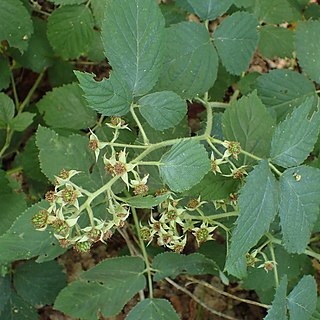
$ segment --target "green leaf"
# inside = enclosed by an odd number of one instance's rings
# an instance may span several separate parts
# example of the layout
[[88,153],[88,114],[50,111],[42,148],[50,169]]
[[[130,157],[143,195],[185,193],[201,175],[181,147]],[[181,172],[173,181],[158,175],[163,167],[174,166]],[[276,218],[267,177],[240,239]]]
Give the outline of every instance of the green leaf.
[[169,187],[173,191],[179,192],[190,189],[193,186],[198,183],[211,168],[211,164],[204,146],[195,141],[190,140],[188,141],[182,141],[176,144],[166,153],[161,157],[161,164],[159,168],[160,174],[164,181]]
[[[231,104],[226,110],[223,115],[222,126],[225,139],[232,141],[238,141],[243,149],[247,151],[255,154],[261,157],[265,157],[269,155],[272,134],[274,130],[275,122],[268,112],[266,108],[258,97],[256,91],[246,97],[245,96]],[[240,155],[240,160],[243,164],[252,163],[253,161],[245,156]]]
[[296,48],[297,56],[299,64],[303,69],[311,78],[313,80],[320,84],[320,63],[319,59],[320,53],[320,47],[318,44],[320,41],[320,21],[305,21],[303,22],[299,22],[296,33]]
[[150,126],[157,130],[161,131],[176,126],[185,116],[187,112],[187,107],[186,102],[179,97],[176,93],[169,91],[162,91],[149,94],[140,99],[137,103],[139,107],[140,112],[144,119],[148,122]]
[[18,50],[12,51],[12,55],[14,59],[24,67],[31,69],[32,71],[40,73],[42,71],[53,63],[53,51],[48,41],[46,33],[47,31],[47,23],[43,20],[39,18],[33,18],[34,32],[31,37],[29,43],[28,49],[22,54],[17,51]]
[[298,20],[300,16],[293,8],[287,0],[280,0],[282,1],[274,0],[267,0],[269,1],[261,0],[256,0],[255,10],[255,14],[259,19],[261,21],[272,24],[280,24],[286,22],[292,22]]
[[304,166],[287,169],[280,178],[281,198],[279,211],[284,245],[288,252],[293,253],[303,253],[308,243],[314,225],[319,215],[320,195],[320,187],[319,183],[320,175],[320,170],[315,168]]
[[75,73],[80,83],[80,86],[84,92],[84,96],[88,103],[90,107],[103,115],[109,116],[116,115],[125,115],[129,111],[132,100],[132,96],[129,89],[126,84],[119,79],[113,71],[109,79],[103,79],[102,81],[98,82],[93,79],[93,74],[78,72],[77,70]]
[[12,99],[5,94],[4,93],[0,93],[0,129],[2,129],[6,128],[14,116],[15,111],[15,107],[13,102]]
[[268,320],[287,320],[287,312],[286,308],[287,300],[286,302],[287,294],[287,289],[288,283],[287,276],[285,275],[280,282],[279,287],[277,288],[275,296],[271,307],[268,311],[268,312],[267,316],[263,319]]
[[288,297],[288,307],[290,315],[290,320],[299,320],[303,319],[305,320],[309,320],[316,308],[317,300],[317,285],[315,280],[312,276],[308,275],[309,276],[304,276],[291,292]]
[[68,5],[81,4],[87,1],[85,0],[50,0],[50,2],[52,2],[57,5]]
[[0,278],[0,315],[8,301],[10,297],[11,285],[9,276],[3,277],[2,275]]
[[200,18],[202,21],[207,20],[214,20],[218,17],[224,14],[230,7],[232,3],[232,0],[226,0],[222,1],[218,0],[201,0],[203,1],[195,0],[187,0],[187,3],[193,8],[193,12],[197,14]]
[[48,27],[47,34],[49,42],[57,54],[66,59],[70,58],[72,59],[77,58],[87,52],[93,38],[94,29],[93,31],[94,24],[93,17],[90,10],[84,5],[74,5],[70,6],[64,6],[54,10],[48,19]]
[[277,126],[272,139],[271,148],[271,154],[272,162],[285,168],[299,165],[307,158],[318,138],[320,119],[320,112],[315,113],[308,119],[309,114],[313,104],[313,99],[308,99],[296,109],[281,123]]
[[199,183],[186,192],[188,195],[196,197],[201,196],[201,200],[212,201],[217,200],[228,199],[230,194],[237,190],[238,182],[234,179],[217,174],[217,175],[209,171]]
[[213,85],[217,77],[218,65],[218,57],[215,49],[211,43],[209,34],[204,26],[198,23],[190,22],[183,22],[178,24],[173,25],[166,29],[165,56],[161,74],[156,89],[157,91],[172,90],[184,98],[192,98],[209,90]]
[[80,275],[79,280],[74,281],[61,291],[56,300],[54,305],[55,309],[59,310],[71,316],[89,320],[96,320],[100,312],[103,317],[110,317],[114,316],[120,312],[125,304],[139,291],[145,289],[146,281],[143,273],[145,265],[142,259],[138,257],[121,257],[119,258],[107,259],[102,262],[88,271],[84,272]]
[[0,235],[4,234],[10,227],[14,221],[26,208],[26,202],[23,194],[18,194],[14,192],[4,192],[1,183],[0,204],[0,222],[1,220],[0,229]]
[[[31,222],[32,216],[39,212],[41,210],[48,208],[48,204],[46,201],[42,201],[25,210],[15,221],[9,230],[5,234],[0,237],[0,249],[1,253],[0,258],[0,264],[15,261],[15,260],[28,259],[47,252],[53,246],[58,248],[58,244],[53,235],[46,231],[40,232],[34,228]],[[57,256],[63,253],[64,249],[60,248],[60,250],[57,254]]]
[[305,9],[304,14],[306,20],[311,20],[309,19],[318,20],[320,19],[320,7],[318,3],[310,3],[310,5]]
[[69,62],[58,59],[56,60],[55,60],[52,66],[48,68],[48,74],[49,80],[52,86],[56,87],[57,86],[61,86],[65,84],[71,83],[77,80],[73,72],[74,66]]
[[100,30],[104,19],[105,8],[107,3],[107,0],[91,0],[90,4],[93,14],[95,21],[96,26],[97,26]]
[[27,127],[31,125],[36,114],[28,112],[25,112],[18,114],[10,121],[9,126],[10,126],[12,130],[20,132],[24,131]]
[[149,92],[154,86],[159,76],[161,65],[164,28],[164,19],[156,2],[148,0],[113,0],[107,2],[105,10],[105,18],[102,24],[102,37],[105,53],[114,71],[121,80],[125,81],[131,92],[134,96],[140,96]]
[[236,222],[236,227],[232,233],[230,249],[226,264],[226,268],[228,272],[237,276],[234,271],[234,264],[250,250],[260,239],[266,231],[267,231],[277,212],[279,200],[278,191],[279,191],[277,182],[270,170],[266,160],[262,160],[248,176],[247,180],[240,192],[239,201],[239,216]]
[[12,0],[8,1],[0,1],[0,19],[1,23],[0,36],[0,42],[3,40],[7,40],[10,46],[17,48],[22,52],[26,50],[28,46],[28,42],[33,32],[33,26],[30,15],[26,8],[23,5],[20,0]]
[[66,274],[62,272],[63,270],[61,266],[56,261],[52,261],[40,264],[33,261],[31,261],[24,264],[19,265],[15,270],[13,281],[16,290],[19,296],[23,298],[27,302],[34,306],[42,306],[52,304],[60,290],[66,286]]
[[150,299],[148,298],[139,302],[129,313],[126,318],[126,320],[169,320],[167,319],[174,320],[178,320],[180,319],[173,307],[169,301],[164,299]]
[[157,206],[167,199],[170,195],[170,193],[166,193],[166,194],[159,196],[154,197],[150,195],[144,197],[140,196],[136,196],[124,199],[125,203],[126,203],[130,206],[138,208],[151,208],[155,206]]
[[154,276],[154,280],[157,281],[164,279],[165,277],[169,277],[174,278],[181,274],[197,275],[204,274],[212,274],[216,272],[218,268],[213,260],[207,258],[203,255],[198,253],[187,255],[180,254],[172,252],[167,252],[159,254],[154,258],[153,262],[152,267],[157,270]]
[[254,5],[256,0],[233,0],[233,3],[238,7],[242,7],[246,8],[250,7]]
[[286,115],[292,111],[295,107],[300,106],[302,102],[304,102],[307,97],[314,97],[316,98],[314,102],[317,106],[317,97],[313,83],[302,74],[300,74],[291,70],[271,70],[269,73],[261,75],[257,80],[256,87],[258,91],[258,95],[267,108],[276,116],[278,120],[284,119]]
[[9,87],[10,83],[11,75],[11,71],[8,63],[8,59],[6,58],[2,55],[0,55],[0,75],[1,73],[0,82],[0,92],[2,89],[6,89]]
[[277,57],[286,57],[291,58],[294,50],[294,32],[291,30],[286,28],[270,25],[265,25],[260,28],[260,34],[259,49],[262,55],[270,59]]
[[58,88],[54,88],[51,92],[47,92],[45,96],[37,103],[37,107],[40,113],[44,115],[44,119],[47,125],[57,128],[80,129],[85,129],[94,125],[96,121],[96,113],[88,107],[85,100],[82,96],[82,91],[76,83],[66,85]]
[[172,2],[168,3],[160,3],[160,7],[163,17],[164,15],[166,27],[170,26],[170,25],[179,23],[186,20],[187,12],[179,7],[177,3],[178,2]]
[[221,60],[227,71],[233,74],[239,75],[248,68],[252,57],[258,43],[259,38],[257,30],[258,22],[254,16],[245,12],[237,12],[222,21],[222,22],[216,30],[214,34],[214,42]]

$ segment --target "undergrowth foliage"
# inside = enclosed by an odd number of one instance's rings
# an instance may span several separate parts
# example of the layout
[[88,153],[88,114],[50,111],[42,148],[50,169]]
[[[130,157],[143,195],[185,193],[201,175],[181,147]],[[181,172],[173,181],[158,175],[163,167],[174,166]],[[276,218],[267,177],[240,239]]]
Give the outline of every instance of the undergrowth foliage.
[[[0,87],[6,92],[0,93],[0,153],[5,171],[0,170],[0,262],[2,269],[0,286],[0,319],[37,319],[37,308],[48,304],[72,317],[91,320],[116,316],[139,291],[141,299],[127,315],[125,319],[176,319],[180,317],[168,300],[154,296],[154,285],[163,279],[179,288],[173,280],[182,273],[191,281],[198,281],[188,276],[208,274],[218,276],[225,285],[240,280],[244,289],[256,291],[262,303],[245,300],[264,308],[266,320],[319,319],[319,302],[317,307],[317,286],[311,262],[318,265],[320,186],[319,138],[320,118],[319,106],[320,38],[319,6],[303,0],[263,1],[257,0],[183,0],[162,4],[154,0],[54,0],[44,8],[36,1],[0,1],[0,21],[5,21],[0,30]],[[109,244],[118,232],[127,244],[127,255],[105,259],[66,285],[66,278],[55,259],[71,248],[78,253],[89,253],[99,243]],[[20,101],[13,71],[22,67],[39,74],[24,100]],[[251,61],[258,53],[271,64],[274,57],[285,58],[286,67],[263,73],[252,71]],[[31,100],[46,75],[54,88],[34,105]],[[13,190],[21,188],[10,174],[20,167],[28,184],[26,196]],[[203,107],[199,124],[191,127],[188,122],[188,109]],[[213,314],[229,319],[236,319],[209,308]],[[17,267],[12,263],[18,260],[29,260]],[[234,89],[231,97],[225,94],[232,84]],[[102,65],[103,73],[95,68]]]

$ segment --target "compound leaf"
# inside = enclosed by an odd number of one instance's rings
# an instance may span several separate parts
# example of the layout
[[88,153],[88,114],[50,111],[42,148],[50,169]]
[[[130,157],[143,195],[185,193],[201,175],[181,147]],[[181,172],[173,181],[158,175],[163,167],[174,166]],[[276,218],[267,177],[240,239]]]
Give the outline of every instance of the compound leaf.
[[[261,157],[265,157],[269,155],[271,140],[275,124],[275,122],[268,112],[266,108],[258,97],[255,91],[247,97],[243,97],[230,105],[223,114],[222,124],[224,137],[228,140],[233,141],[238,141],[243,149],[249,152],[251,152]],[[240,156],[240,160],[245,164],[251,161],[249,158]]]
[[226,0],[222,1],[218,0],[201,0],[203,1],[195,0],[187,0],[187,3],[193,8],[193,12],[197,14],[199,16],[202,21],[207,20],[214,20],[218,17],[224,14],[230,7],[232,3],[232,0]]
[[93,79],[93,74],[86,73],[75,71],[75,74],[80,82],[80,86],[84,92],[84,96],[88,103],[89,107],[106,116],[121,115],[125,115],[129,111],[132,100],[132,96],[130,92],[129,87],[123,81],[119,80],[114,71],[111,75],[109,79],[103,79],[102,81],[98,82]]
[[179,192],[190,189],[193,186],[199,182],[210,169],[211,165],[207,152],[203,145],[195,141],[190,140],[188,141],[182,141],[173,146],[169,151],[162,156],[161,160],[161,164],[159,167],[160,174],[165,183],[174,191]]
[[198,23],[190,22],[183,22],[171,26],[166,29],[165,56],[161,74],[156,88],[157,91],[168,90],[172,90],[184,98],[192,98],[209,90],[213,85],[217,77],[218,65],[218,56],[215,49],[211,43],[209,35],[205,27]]
[[239,216],[236,222],[236,227],[232,234],[229,254],[227,258],[226,267],[229,273],[234,274],[234,264],[251,249],[268,229],[276,214],[279,202],[278,191],[279,191],[277,182],[274,176],[271,172],[267,160],[262,160],[248,176],[247,180],[240,192],[239,201]]
[[146,284],[146,280],[143,274],[144,268],[144,263],[142,259],[138,257],[119,257],[105,260],[88,271],[82,273],[78,280],[74,281],[61,291],[56,300],[54,307],[71,316],[83,318],[90,320],[96,320],[100,312],[103,317],[110,317],[114,316],[120,312],[125,304],[139,291],[144,289]]
[[155,1],[145,0],[112,0],[107,2],[105,9],[105,18],[102,24],[102,37],[105,53],[114,71],[118,77],[125,80],[133,96],[140,96],[149,92],[153,87],[158,79],[161,65],[164,28],[165,23],[160,9]]
[[0,1],[0,19],[1,23],[0,36],[0,42],[3,40],[7,40],[10,46],[17,48],[22,52],[26,50],[28,46],[28,42],[33,32],[33,26],[31,18],[29,13],[23,5],[20,0],[12,0],[8,1]]
[[311,78],[313,80],[320,84],[320,63],[319,59],[320,53],[320,47],[318,44],[320,41],[320,21],[307,21],[299,23],[296,33],[296,45],[297,57],[300,65],[303,69]]
[[287,310],[286,306],[287,302],[287,292],[288,280],[286,275],[285,275],[280,282],[279,286],[276,291],[274,299],[271,307],[268,311],[268,312],[267,316],[263,319],[268,320],[287,320]]
[[304,276],[294,288],[291,292],[287,298],[288,302],[287,302],[291,320],[302,320],[300,319],[309,320],[312,316],[313,312],[316,310],[317,298],[317,285],[315,280],[312,276],[308,275],[309,276]]
[[313,114],[309,120],[308,116],[313,105],[313,98],[309,98],[296,109],[281,123],[277,127],[272,138],[271,149],[271,154],[272,162],[285,168],[299,165],[307,158],[318,138],[320,119],[320,115],[319,111]]
[[149,94],[140,99],[138,102],[140,113],[149,124],[153,128],[160,131],[176,126],[185,116],[187,112],[187,107],[186,102],[179,97],[176,93],[169,91],[162,91]]
[[88,107],[86,102],[82,95],[82,91],[76,83],[72,83],[58,88],[54,88],[51,92],[47,92],[45,96],[36,104],[39,111],[43,116],[46,124],[55,128],[84,129],[85,129],[94,125],[96,121],[96,113]]
[[214,34],[214,42],[221,60],[229,73],[239,75],[248,68],[255,49],[258,43],[259,38],[257,30],[258,22],[254,16],[245,12],[237,12],[226,18],[218,27]]
[[169,301],[164,299],[150,299],[148,298],[138,303],[129,313],[126,318],[126,320],[146,320],[144,319],[153,320],[180,320],[178,315]]
[[287,169],[280,178],[280,183],[281,195],[279,212],[280,214],[280,222],[282,230],[284,246],[289,253],[303,253],[308,243],[314,225],[319,215],[320,195],[320,187],[319,183],[320,175],[320,170],[315,168],[304,166]]
[[63,6],[53,11],[53,12],[48,19],[48,28],[47,33],[48,39],[55,52],[65,59],[69,58],[74,59],[86,53],[91,43],[94,36],[94,21],[90,10],[84,5],[73,5],[69,6]]
[[204,255],[197,253],[186,255],[176,253],[172,252],[168,252],[159,254],[154,258],[152,267],[157,270],[154,276],[154,280],[158,281],[167,277],[175,278],[180,274],[198,275],[203,274],[212,274],[217,271],[217,267],[214,261],[205,257]]
[[60,290],[66,286],[66,274],[62,272],[62,268],[56,261],[52,261],[40,264],[33,261],[30,261],[26,263],[18,266],[15,270],[13,281],[14,281],[14,286],[19,296],[20,296],[27,302],[34,306],[38,305],[40,306],[52,304]]
[[317,97],[313,83],[302,74],[300,74],[291,70],[271,70],[269,73],[261,75],[257,80],[256,85],[258,95],[267,108],[276,116],[278,120],[281,120],[296,107],[300,106],[303,101],[308,97],[315,97],[314,103],[317,105]]

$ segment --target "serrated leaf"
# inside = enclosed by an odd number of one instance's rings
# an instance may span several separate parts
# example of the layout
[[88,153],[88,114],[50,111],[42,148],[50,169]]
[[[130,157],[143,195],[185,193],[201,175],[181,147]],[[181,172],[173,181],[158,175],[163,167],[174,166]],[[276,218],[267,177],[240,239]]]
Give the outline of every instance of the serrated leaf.
[[280,0],[282,1],[274,0],[267,0],[269,1],[261,0],[256,0],[255,9],[255,14],[259,19],[261,21],[272,24],[280,24],[286,22],[292,22],[298,20],[300,17],[298,13],[293,8],[287,0]]
[[276,57],[286,57],[291,58],[294,50],[294,32],[291,30],[286,28],[270,25],[265,25],[260,28],[260,32],[259,49],[262,55],[270,59]]
[[142,259],[137,257],[122,257],[118,258],[108,259],[102,262],[88,271],[84,272],[80,275],[79,280],[74,281],[61,291],[56,300],[54,308],[74,317],[80,317],[89,320],[96,320],[100,311],[102,316],[107,317],[114,316],[121,311],[123,307],[138,291],[143,290],[146,284],[146,280],[143,274],[144,268],[144,263]]
[[303,277],[291,292],[288,297],[288,302],[287,302],[290,315],[290,320],[302,320],[300,319],[309,320],[312,316],[312,315],[316,308],[317,300],[317,285],[315,280],[312,276],[308,275]]
[[246,8],[250,7],[254,5],[256,0],[233,0],[233,3],[238,7],[242,7]]
[[254,16],[245,12],[237,12],[228,17],[219,25],[214,34],[214,42],[221,60],[227,71],[233,74],[239,75],[248,68],[258,42],[259,38],[257,30],[258,22]]
[[314,225],[319,215],[320,195],[320,187],[319,183],[320,175],[320,170],[315,168],[305,166],[301,166],[285,170],[280,179],[280,185],[281,195],[279,211],[280,217],[280,221],[283,237],[284,246],[289,253],[303,253],[308,243]]
[[33,32],[33,26],[30,15],[26,8],[23,5],[20,0],[12,0],[10,1],[0,1],[0,19],[1,23],[0,36],[0,41],[4,40],[8,41],[10,46],[17,48],[22,52],[26,50],[28,46],[28,41],[30,37]]
[[89,106],[103,115],[109,116],[116,115],[125,115],[129,111],[131,102],[132,102],[133,98],[130,92],[129,88],[123,81],[119,80],[115,73],[112,73],[109,79],[103,79],[102,81],[98,82],[93,79],[93,75],[88,73],[84,73],[76,71],[75,74],[80,82],[80,86],[84,92],[84,96],[87,101]]
[[6,58],[2,55],[0,55],[0,75],[1,73],[0,82],[0,92],[2,89],[6,89],[9,87],[10,83],[11,71],[8,63],[8,59]]
[[318,3],[310,3],[306,9],[304,11],[304,16],[306,20],[311,20],[309,19],[318,20],[320,19],[320,7]]
[[232,234],[229,254],[227,258],[226,268],[230,274],[234,267],[234,264],[250,250],[260,239],[268,229],[277,212],[279,200],[278,192],[279,192],[277,181],[269,168],[267,160],[262,160],[248,176],[245,184],[241,190],[238,203],[239,205],[239,215],[236,222],[236,226]]
[[320,84],[320,63],[319,59],[320,53],[320,47],[318,44],[320,41],[320,21],[305,21],[303,22],[299,22],[296,33],[296,47],[297,57],[300,65],[303,69],[311,78],[313,80]]
[[29,41],[29,45],[27,50],[22,54],[17,50],[12,50],[12,57],[19,63],[24,67],[31,69],[32,71],[40,73],[42,71],[53,63],[53,51],[48,41],[46,33],[47,31],[47,23],[43,20],[39,18],[33,18],[34,32],[31,37]]
[[47,34],[49,42],[57,54],[66,59],[70,58],[72,59],[77,58],[81,55],[86,53],[89,47],[93,37],[93,31],[94,23],[92,14],[86,5],[73,5],[71,6],[63,6],[53,11],[53,12],[48,19],[48,27]]
[[5,94],[4,93],[0,93],[0,128],[6,128],[14,116],[15,111],[15,107],[13,102],[12,99]]
[[[243,149],[247,151],[255,154],[261,157],[265,157],[269,155],[272,134],[274,130],[275,122],[268,112],[266,108],[258,97],[255,92],[245,97],[243,97],[230,105],[223,114],[222,126],[223,130],[224,138],[230,141],[238,141]],[[242,164],[252,163],[252,159],[249,159],[245,156],[240,155],[239,158]]]
[[12,130],[20,132],[24,131],[29,125],[31,125],[36,114],[28,112],[25,112],[18,114],[10,121],[9,126],[10,126]]
[[52,66],[48,68],[48,75],[50,83],[53,87],[56,87],[61,86],[65,84],[71,83],[77,80],[73,72],[74,66],[69,62],[58,59],[56,60],[55,60]]
[[137,208],[151,208],[160,204],[167,199],[170,195],[170,193],[168,193],[163,195],[154,197],[154,196],[149,195],[144,197],[140,196],[136,196],[128,198],[124,198],[125,203],[126,203],[130,206]]
[[175,278],[180,274],[198,275],[205,274],[214,274],[218,270],[217,266],[213,260],[207,258],[203,255],[198,253],[187,255],[179,254],[172,252],[167,252],[159,254],[154,258],[153,262],[152,267],[157,270],[154,276],[154,280],[158,281],[167,277]]
[[105,17],[102,26],[102,39],[106,55],[114,71],[121,80],[125,81],[133,96],[140,96],[149,92],[153,87],[158,79],[161,66],[164,26],[164,19],[156,2],[148,0],[112,0],[107,2],[105,9]]
[[271,70],[269,73],[261,75],[257,80],[256,85],[258,95],[267,108],[276,116],[278,120],[281,120],[296,107],[298,106],[309,97],[315,97],[314,103],[317,105],[317,97],[313,83],[302,74],[300,74],[291,70],[281,70]]
[[[32,216],[39,212],[40,210],[48,208],[48,204],[46,201],[42,201],[29,208],[20,215],[6,233],[0,237],[0,249],[1,253],[0,258],[0,263],[6,263],[23,259],[29,259],[40,254],[44,253],[52,246],[58,247],[58,244],[55,238],[47,231],[40,232],[35,229],[31,222]],[[59,255],[63,253],[65,249],[60,248],[60,252],[56,255]]]
[[31,261],[16,267],[13,279],[14,286],[19,296],[23,298],[27,302],[34,306],[42,306],[52,304],[60,290],[66,286],[66,274],[62,272],[62,268],[56,261],[52,261],[40,264],[33,261]]
[[144,119],[148,122],[150,126],[157,130],[161,131],[176,126],[185,116],[187,112],[187,106],[186,102],[179,97],[176,93],[169,91],[162,91],[149,94],[141,98],[137,103],[139,107],[140,112]]
[[163,17],[164,15],[166,27],[170,26],[170,25],[179,23],[186,20],[187,12],[183,9],[178,6],[177,2],[173,2],[169,3],[160,3],[159,7],[160,7]]
[[205,149],[201,144],[195,141],[190,140],[188,141],[182,141],[173,146],[169,151],[162,156],[161,160],[161,164],[159,167],[160,174],[162,178],[172,191],[180,192],[189,189],[200,181],[211,168],[211,164]]
[[187,195],[196,197],[201,196],[201,200],[212,201],[217,200],[228,199],[230,194],[235,192],[237,190],[238,182],[234,179],[217,174],[217,175],[209,171],[199,183],[186,192]]
[[218,0],[201,0],[203,1],[195,0],[186,0],[188,4],[192,7],[194,13],[195,13],[199,16],[202,21],[207,20],[214,20],[218,17],[224,14],[230,7],[232,3],[232,0],[226,0],[222,1]]
[[279,286],[276,291],[274,299],[271,307],[268,311],[268,312],[267,316],[263,319],[268,320],[287,320],[287,312],[286,308],[287,300],[286,301],[287,296],[287,292],[288,280],[286,274],[281,280]]
[[315,113],[308,119],[310,111],[313,105],[313,98],[307,100],[296,109],[281,123],[277,126],[272,139],[271,148],[271,154],[272,162],[285,168],[299,165],[307,158],[318,138],[320,121],[320,115],[319,111]]
[[209,34],[204,26],[198,23],[190,22],[183,22],[178,24],[173,25],[166,29],[165,56],[161,74],[156,89],[158,91],[167,90],[171,90],[177,93],[183,98],[192,98],[209,90],[213,85],[217,77],[218,65],[218,56],[215,49],[211,43]]
[[96,26],[99,27],[100,30],[104,19],[105,8],[107,1],[108,0],[91,0],[90,7],[91,5],[91,10],[92,10],[95,21]]
[[96,121],[96,113],[88,107],[86,102],[82,95],[82,91],[76,83],[66,85],[58,88],[54,88],[51,92],[47,92],[45,96],[36,104],[39,111],[43,116],[46,124],[55,128],[81,129],[85,129],[94,125]]
[[126,318],[126,320],[169,320],[167,319],[174,320],[178,320],[180,319],[178,315],[169,301],[164,299],[149,299],[149,298],[139,302],[129,313]]

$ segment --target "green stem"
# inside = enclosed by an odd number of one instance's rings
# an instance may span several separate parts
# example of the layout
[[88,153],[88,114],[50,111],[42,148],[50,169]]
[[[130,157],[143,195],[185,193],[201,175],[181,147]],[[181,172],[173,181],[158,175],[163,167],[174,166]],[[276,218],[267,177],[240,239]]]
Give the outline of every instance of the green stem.
[[279,285],[279,279],[277,267],[276,258],[272,242],[271,241],[268,245],[270,250],[272,260],[274,263],[274,267],[273,267],[275,283],[276,283],[276,287],[280,286]]
[[45,73],[45,70],[43,70],[38,76],[35,82],[32,87],[28,93],[28,94],[24,100],[18,108],[18,114],[22,113],[27,104],[29,103],[33,95],[40,83]]
[[14,98],[15,104],[17,111],[19,108],[19,100],[16,88],[16,86],[12,70],[11,71],[11,75],[10,73],[11,79],[11,81]]
[[188,214],[186,214],[185,213],[184,218],[191,219],[199,220],[199,219],[203,220],[210,219],[216,220],[214,219],[221,219],[231,217],[235,217],[239,215],[238,211],[231,211],[233,212],[228,212],[224,213],[211,215],[205,216],[196,216]]
[[141,237],[140,230],[139,222],[136,210],[134,207],[131,207],[132,212],[135,225],[137,232],[138,237],[140,245],[140,246],[143,256],[146,266],[147,275],[149,291],[149,296],[152,300],[153,296],[153,286],[152,282],[151,269],[148,256],[145,245]]
[[132,161],[133,164],[141,165],[152,166],[161,166],[162,164],[161,162],[157,161],[137,161],[139,162]]
[[137,116],[135,112],[134,111],[134,107],[133,103],[130,107],[130,111],[140,131],[145,145],[149,145],[149,140],[140,121]]
[[227,108],[229,104],[228,103],[216,102],[208,102],[208,106],[212,108],[221,109],[225,109]]
[[1,150],[0,151],[0,160],[4,154],[9,147],[10,145],[13,133],[13,131],[9,128],[11,127],[7,126],[6,133],[6,138],[5,143]]

